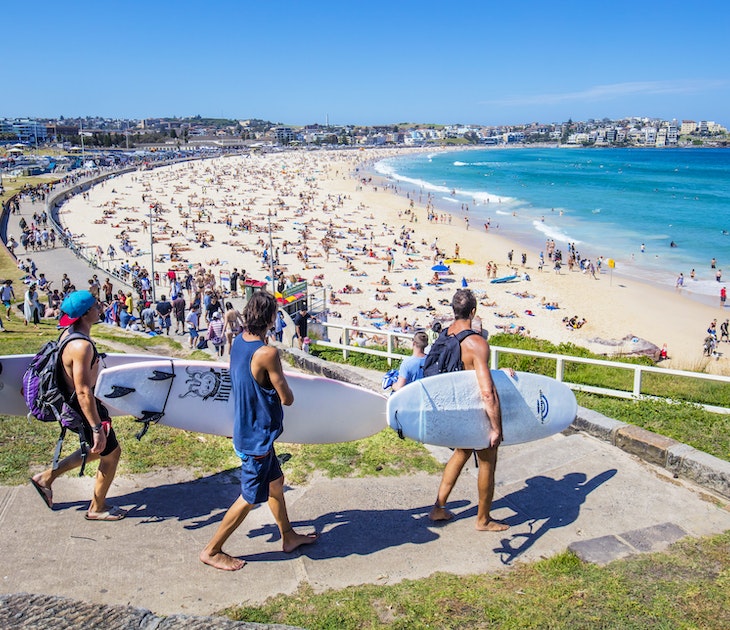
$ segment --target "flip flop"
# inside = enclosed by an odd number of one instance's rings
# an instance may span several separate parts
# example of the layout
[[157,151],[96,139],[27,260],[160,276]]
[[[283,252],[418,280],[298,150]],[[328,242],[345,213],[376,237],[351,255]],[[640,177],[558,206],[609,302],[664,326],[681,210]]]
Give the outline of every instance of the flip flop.
[[93,513],[87,512],[84,519],[91,521],[106,521],[110,522],[122,520],[127,514],[126,510],[117,507],[113,507],[106,511],[98,513]]
[[52,494],[51,490],[42,486],[32,478],[29,479],[31,483],[49,509],[53,509]]

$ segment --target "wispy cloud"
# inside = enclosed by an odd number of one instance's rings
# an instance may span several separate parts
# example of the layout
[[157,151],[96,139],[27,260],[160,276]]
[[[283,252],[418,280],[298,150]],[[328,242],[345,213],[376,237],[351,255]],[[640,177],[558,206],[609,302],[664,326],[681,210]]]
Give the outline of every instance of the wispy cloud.
[[727,80],[678,80],[676,81],[658,81],[630,82],[593,86],[581,91],[525,95],[485,101],[481,104],[501,106],[518,106],[548,104],[558,104],[570,102],[597,102],[634,96],[682,94],[690,94],[704,92],[729,85]]

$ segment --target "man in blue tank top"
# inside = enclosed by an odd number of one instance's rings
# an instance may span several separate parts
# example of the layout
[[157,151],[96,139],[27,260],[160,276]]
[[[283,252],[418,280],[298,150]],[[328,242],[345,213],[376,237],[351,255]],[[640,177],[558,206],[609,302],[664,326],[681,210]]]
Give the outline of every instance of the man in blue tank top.
[[284,477],[274,449],[274,442],[283,430],[283,405],[290,405],[294,402],[293,394],[286,380],[277,349],[266,344],[267,331],[273,327],[277,316],[277,306],[275,298],[267,292],[260,291],[253,294],[243,312],[245,331],[235,338],[230,353],[230,372],[234,405],[234,449],[242,461],[241,476],[241,494],[226,513],[217,531],[200,555],[200,561],[219,569],[233,571],[241,569],[246,562],[222,551],[222,546],[240,525],[254,505],[267,501],[281,533],[283,551],[289,553],[301,546],[315,542],[318,535],[302,535],[294,531],[288,517],[283,490]]

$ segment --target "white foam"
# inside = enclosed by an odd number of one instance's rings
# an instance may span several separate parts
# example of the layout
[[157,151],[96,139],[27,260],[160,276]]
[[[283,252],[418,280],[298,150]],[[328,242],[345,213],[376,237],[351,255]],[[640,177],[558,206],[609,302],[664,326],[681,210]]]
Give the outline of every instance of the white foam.
[[562,243],[569,243],[580,244],[581,241],[570,237],[558,227],[549,224],[540,220],[533,220],[532,224],[535,229],[554,241]]

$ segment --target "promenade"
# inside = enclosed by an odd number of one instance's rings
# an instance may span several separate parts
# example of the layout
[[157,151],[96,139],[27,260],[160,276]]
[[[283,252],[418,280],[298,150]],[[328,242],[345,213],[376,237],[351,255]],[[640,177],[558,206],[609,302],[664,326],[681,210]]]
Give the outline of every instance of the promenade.
[[[317,592],[358,584],[391,584],[406,579],[418,579],[439,571],[460,574],[492,572],[573,549],[583,560],[602,563],[631,554],[659,550],[685,536],[703,536],[730,530],[728,502],[695,484],[676,479],[663,468],[581,431],[522,445],[501,448],[493,515],[512,526],[506,533],[476,532],[476,475],[471,465],[466,469],[448,502],[457,519],[447,524],[432,524],[427,517],[439,483],[439,476],[420,473],[393,478],[331,479],[315,476],[307,485],[287,488],[287,502],[294,525],[303,531],[318,531],[322,537],[316,544],[284,555],[274,522],[266,505],[252,511],[243,527],[229,541],[228,550],[249,562],[239,573],[219,572],[200,563],[197,556],[239,491],[236,470],[197,477],[182,467],[183,462],[165,462],[160,472],[117,478],[110,492],[111,501],[130,510],[128,518],[116,523],[85,522],[83,516],[94,479],[65,476],[54,484],[55,507],[50,512],[30,484],[0,487],[1,594],[32,593],[84,601],[78,608],[96,614],[99,606],[133,606],[116,610],[117,618],[139,627],[140,607],[158,615],[208,615],[235,604],[260,602],[279,593],[291,593],[307,582]],[[56,616],[57,599],[0,597],[0,620],[13,619],[13,627],[23,627],[23,615],[39,601],[36,626],[78,627],[78,617],[70,625]],[[51,280],[58,281],[64,271],[81,287],[94,271],[66,249],[28,253]],[[187,618],[162,627],[243,627]],[[377,388],[381,374],[358,371],[362,384]],[[450,451],[433,448],[434,455],[444,462]],[[23,204],[22,217],[33,213],[33,204]],[[11,233],[17,230],[18,215],[11,217]],[[146,438],[154,440],[154,426]]]

